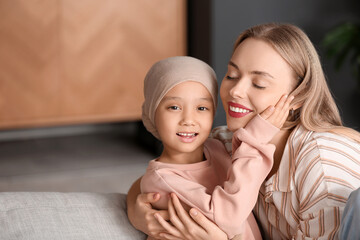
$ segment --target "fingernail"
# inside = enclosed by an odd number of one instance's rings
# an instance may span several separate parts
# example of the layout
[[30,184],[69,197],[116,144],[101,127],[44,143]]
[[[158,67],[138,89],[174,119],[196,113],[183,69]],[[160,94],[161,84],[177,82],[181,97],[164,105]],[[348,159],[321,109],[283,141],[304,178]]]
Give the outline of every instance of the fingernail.
[[158,219],[158,214],[156,212],[154,215],[155,219]]
[[194,209],[192,209],[191,208],[190,213],[192,216],[197,216],[198,212]]
[[269,110],[272,111],[274,111],[275,107],[273,106],[271,106]]
[[158,196],[158,193],[155,193],[153,196],[154,201]]

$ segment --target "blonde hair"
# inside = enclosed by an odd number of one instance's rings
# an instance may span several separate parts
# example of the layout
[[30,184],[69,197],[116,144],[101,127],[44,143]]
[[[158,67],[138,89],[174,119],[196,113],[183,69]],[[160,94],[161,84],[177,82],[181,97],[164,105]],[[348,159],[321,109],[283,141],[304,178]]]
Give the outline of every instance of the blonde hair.
[[317,52],[307,35],[299,28],[290,24],[282,24],[270,23],[255,26],[246,30],[239,36],[234,45],[234,51],[246,38],[253,38],[265,41],[273,47],[291,67],[294,71],[295,79],[294,89],[292,93],[295,97],[292,103],[294,105],[300,105],[301,107],[295,110],[293,116],[285,123],[284,128],[290,129],[301,123],[306,129],[317,132],[322,132],[326,131],[347,136],[359,142],[360,142],[360,134],[354,130],[343,126],[339,111],[328,87]]

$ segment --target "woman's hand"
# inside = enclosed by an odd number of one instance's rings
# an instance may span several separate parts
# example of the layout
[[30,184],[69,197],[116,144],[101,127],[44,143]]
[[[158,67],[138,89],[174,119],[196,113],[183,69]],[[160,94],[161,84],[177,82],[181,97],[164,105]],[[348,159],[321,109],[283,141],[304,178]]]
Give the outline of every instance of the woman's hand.
[[168,211],[162,210],[163,211],[154,210],[151,204],[154,203],[160,199],[160,194],[154,193],[140,194],[140,179],[138,179],[132,186],[129,191],[127,197],[127,209],[128,217],[133,226],[137,229],[152,237],[157,239],[161,239],[159,234],[167,231],[157,222],[154,216],[155,213],[162,217],[163,219],[168,220],[169,216]]
[[285,122],[289,114],[290,106],[290,104],[294,98],[294,96],[291,96],[283,95],[280,99],[275,106],[270,106],[261,113],[260,116],[264,119],[270,122],[270,123],[276,127],[281,129],[281,128]]
[[193,240],[199,240],[203,239],[209,240],[213,239],[216,240],[220,240],[222,239],[227,240],[227,235],[214,223],[208,219],[197,210],[194,208],[190,209],[190,216],[188,213],[183,207],[180,202],[180,201],[174,193],[171,193],[169,201],[168,208],[170,219],[170,223],[165,220],[160,214],[156,213],[155,217],[167,233],[161,233],[160,235],[163,239],[176,240],[180,239]]

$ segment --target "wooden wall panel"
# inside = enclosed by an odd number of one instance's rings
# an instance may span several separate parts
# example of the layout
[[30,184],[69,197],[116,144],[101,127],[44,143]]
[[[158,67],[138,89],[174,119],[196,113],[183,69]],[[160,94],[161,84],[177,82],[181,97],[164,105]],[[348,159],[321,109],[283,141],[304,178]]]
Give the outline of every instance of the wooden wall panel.
[[52,118],[56,116],[59,105],[57,93],[58,89],[58,48],[59,44],[57,34],[59,21],[57,7],[57,0],[41,1],[14,0],[10,1],[3,1],[0,1],[0,116],[0,126],[26,125],[26,122],[38,121],[44,119]]
[[24,0],[20,1],[0,0],[0,128],[5,128],[114,121],[139,120],[141,116],[142,92],[143,79],[148,69],[155,61],[170,56],[186,54],[186,11],[185,0],[138,0],[134,1],[122,0]]

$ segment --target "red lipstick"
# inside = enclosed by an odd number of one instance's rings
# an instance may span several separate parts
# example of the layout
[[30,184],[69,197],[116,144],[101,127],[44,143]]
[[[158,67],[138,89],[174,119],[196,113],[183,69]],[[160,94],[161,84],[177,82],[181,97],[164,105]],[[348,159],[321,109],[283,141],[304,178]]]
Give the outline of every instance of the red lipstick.
[[228,114],[232,117],[236,118],[240,118],[245,116],[254,111],[251,111],[253,110],[247,108],[244,106],[243,105],[231,102],[228,102]]

